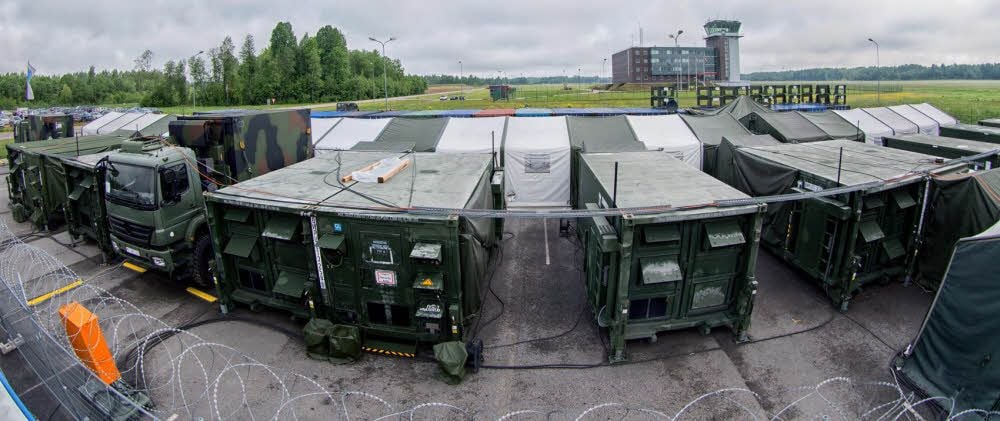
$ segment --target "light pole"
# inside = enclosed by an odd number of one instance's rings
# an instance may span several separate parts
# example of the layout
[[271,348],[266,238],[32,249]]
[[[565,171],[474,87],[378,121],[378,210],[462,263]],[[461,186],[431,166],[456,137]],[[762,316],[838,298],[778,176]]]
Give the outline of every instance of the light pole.
[[601,81],[602,85],[604,83],[605,71],[606,64],[607,60],[607,58],[603,58],[602,60],[601,77]]
[[876,50],[876,69],[877,77],[876,75],[877,85],[877,103],[880,107],[880,66],[879,49],[879,45],[876,41],[871,38],[868,38],[868,41],[872,42],[875,46]]
[[382,47],[383,76],[384,83],[385,101],[385,109],[387,112],[389,108],[388,103],[387,78],[386,68],[386,64],[385,45],[390,42],[396,40],[394,37],[390,37],[387,41],[381,41],[370,36],[369,40],[379,43]]
[[[194,112],[196,108],[197,87],[197,83],[195,83],[195,87],[192,92],[193,104],[193,108],[192,112]],[[203,49],[193,56],[192,55],[192,60],[196,58],[200,55],[204,53]],[[192,72],[192,79],[194,79],[194,76]],[[189,64],[189,71],[190,69],[190,62]]]
[[582,68],[578,68],[578,90],[579,88],[582,92]]
[[[676,34],[670,34],[667,36],[675,41],[675,50],[678,54],[678,56],[680,52],[679,47],[679,37],[685,32],[682,30],[678,30]],[[671,60],[674,61],[678,64],[677,69],[677,89],[680,90],[681,78],[681,72],[680,59],[675,60]]]
[[461,93],[460,93],[464,98],[464,85],[462,80],[463,70],[463,64],[461,60],[459,60],[458,63],[460,66],[460,75],[459,80]]

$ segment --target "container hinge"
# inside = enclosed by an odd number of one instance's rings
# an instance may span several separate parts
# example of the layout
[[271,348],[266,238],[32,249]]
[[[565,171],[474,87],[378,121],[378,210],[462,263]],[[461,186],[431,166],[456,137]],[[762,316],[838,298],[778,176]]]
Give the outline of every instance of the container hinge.
[[0,353],[5,355],[13,351],[25,343],[25,341],[22,335],[18,334],[17,336],[12,338],[7,341],[0,344]]
[[319,242],[319,238],[316,218],[315,214],[310,214],[309,217],[310,227],[313,241],[312,241],[318,278],[321,294],[321,304],[332,306],[332,302],[329,298],[322,261],[322,257]]

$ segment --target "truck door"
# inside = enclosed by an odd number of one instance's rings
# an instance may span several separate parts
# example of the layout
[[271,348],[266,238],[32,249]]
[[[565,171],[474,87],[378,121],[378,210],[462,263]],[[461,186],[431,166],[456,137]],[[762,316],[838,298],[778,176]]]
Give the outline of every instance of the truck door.
[[[173,238],[180,241],[186,233],[187,226],[182,226],[190,220],[192,214],[201,211],[201,188],[196,178],[192,177],[192,171],[184,162],[160,168],[158,173],[160,204],[160,218],[162,230],[175,230]],[[174,197],[168,197],[172,191]],[[172,173],[173,177],[166,174]]]

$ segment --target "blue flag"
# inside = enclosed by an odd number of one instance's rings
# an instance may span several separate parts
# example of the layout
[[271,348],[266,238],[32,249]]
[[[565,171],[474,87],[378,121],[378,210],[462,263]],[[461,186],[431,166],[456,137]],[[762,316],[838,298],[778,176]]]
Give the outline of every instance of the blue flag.
[[27,67],[26,94],[25,98],[30,101],[34,99],[34,97],[30,82],[36,70],[28,61]]

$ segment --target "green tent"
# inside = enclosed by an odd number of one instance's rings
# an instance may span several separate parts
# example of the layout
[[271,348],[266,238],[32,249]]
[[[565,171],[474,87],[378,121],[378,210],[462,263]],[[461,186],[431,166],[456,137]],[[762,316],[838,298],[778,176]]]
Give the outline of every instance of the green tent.
[[935,177],[931,179],[931,192],[921,257],[917,260],[921,283],[928,287],[935,288],[945,275],[951,250],[959,239],[978,233],[1000,220],[1000,169]]
[[[895,361],[896,369],[902,379],[928,397],[946,397],[954,400],[931,401],[954,415],[966,410],[1000,411],[1000,364],[991,360],[994,354],[1000,355],[1000,317],[1000,291],[995,274],[996,263],[1000,258],[1000,222],[979,234],[959,240],[956,244],[940,288],[920,330],[915,338]],[[987,414],[972,414],[977,418]]]
[[713,175],[718,179],[734,187],[736,174],[735,163],[736,149],[742,147],[769,146],[782,143],[770,135],[736,135],[734,136],[724,136],[721,143],[718,148],[715,166],[717,172]]
[[633,131],[624,115],[605,117],[591,117],[571,116],[567,117],[570,141],[573,148],[578,149],[585,153],[626,152],[631,151],[646,151],[647,149],[644,144],[638,141]]
[[825,111],[821,112],[795,112],[795,113],[808,120],[824,132],[832,139],[845,139],[862,142],[865,140],[863,131],[835,113],[830,111]]
[[702,116],[682,115],[680,116],[703,145],[703,171],[711,175],[715,173],[716,152],[724,136],[750,135],[752,134],[731,115],[726,113]]
[[784,143],[800,143],[813,142],[834,139],[809,120],[794,112],[781,113],[777,112],[762,112],[754,111],[742,117],[739,121],[752,132],[759,134],[767,134]]
[[[374,141],[376,143],[388,142],[385,147],[365,150],[377,150],[398,151],[411,150],[415,152],[434,152],[448,119],[444,118],[394,118],[390,122]],[[408,145],[413,145],[404,150],[398,149]]]

